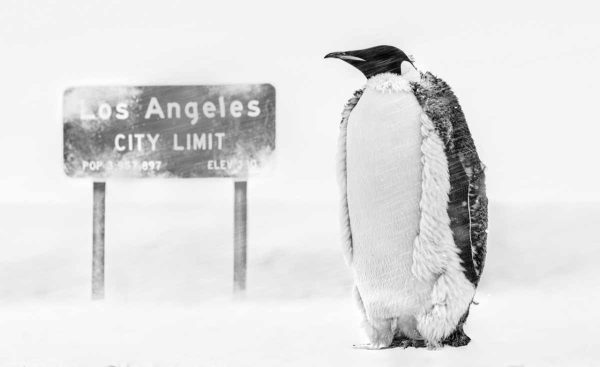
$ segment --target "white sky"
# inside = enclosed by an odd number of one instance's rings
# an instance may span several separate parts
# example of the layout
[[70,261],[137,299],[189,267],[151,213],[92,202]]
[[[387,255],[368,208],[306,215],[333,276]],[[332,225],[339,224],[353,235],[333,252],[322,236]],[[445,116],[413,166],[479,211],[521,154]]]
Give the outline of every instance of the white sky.
[[[343,104],[365,81],[360,73],[338,60],[322,60],[325,53],[384,44],[394,45],[415,56],[418,66],[427,68],[447,81],[458,94],[481,156],[488,168],[488,191],[493,200],[584,200],[600,198],[597,169],[599,121],[595,111],[600,60],[598,9],[592,2],[570,1],[568,9],[550,2],[505,1],[493,6],[476,1],[427,3],[415,1],[381,3],[319,2],[317,7],[306,3],[248,1],[244,2],[153,1],[3,1],[0,7],[0,81],[2,132],[0,136],[0,202],[89,200],[91,185],[86,181],[65,178],[62,168],[61,94],[65,86],[87,84],[113,85],[254,83],[271,82],[277,89],[278,165],[270,177],[259,179],[266,196],[283,197],[293,190],[298,197],[335,194],[334,158],[338,121]],[[111,183],[114,195],[142,200],[152,197],[182,198],[215,188],[217,183],[156,181]]]

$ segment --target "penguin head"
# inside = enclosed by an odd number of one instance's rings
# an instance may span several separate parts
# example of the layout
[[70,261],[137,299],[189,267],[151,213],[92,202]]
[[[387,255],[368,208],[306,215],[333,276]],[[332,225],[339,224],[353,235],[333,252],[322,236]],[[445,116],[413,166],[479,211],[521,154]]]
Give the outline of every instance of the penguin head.
[[359,70],[365,75],[367,79],[375,75],[382,73],[394,73],[399,75],[403,75],[411,70],[416,70],[412,61],[403,51],[395,47],[383,45],[360,50],[339,52],[333,52],[326,55],[325,58],[336,58],[345,61]]

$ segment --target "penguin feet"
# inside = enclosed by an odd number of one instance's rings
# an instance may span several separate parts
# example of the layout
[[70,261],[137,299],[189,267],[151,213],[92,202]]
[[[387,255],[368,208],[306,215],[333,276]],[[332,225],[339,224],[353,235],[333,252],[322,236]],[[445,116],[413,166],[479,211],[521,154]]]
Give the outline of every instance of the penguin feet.
[[415,348],[423,348],[427,347],[425,340],[413,339],[405,337],[396,337],[393,341],[391,346],[393,347],[397,347],[405,349],[410,347]]
[[391,346],[383,345],[384,344],[379,345],[375,344],[371,344],[365,343],[367,344],[356,344],[352,346],[354,349],[373,350],[378,350],[391,348]]
[[456,347],[460,347],[468,345],[471,340],[469,336],[466,335],[462,327],[463,326],[459,327],[445,339],[441,344]]
[[363,326],[370,342],[369,344],[362,344],[352,346],[358,349],[367,349],[371,350],[388,348],[392,343],[394,335],[392,328],[392,319],[375,319],[373,320],[364,320]]

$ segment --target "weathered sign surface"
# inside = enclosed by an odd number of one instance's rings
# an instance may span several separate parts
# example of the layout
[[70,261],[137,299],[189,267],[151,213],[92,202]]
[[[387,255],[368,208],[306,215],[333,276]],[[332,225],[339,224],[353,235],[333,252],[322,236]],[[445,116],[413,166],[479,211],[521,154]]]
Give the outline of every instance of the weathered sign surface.
[[206,177],[246,177],[249,173],[265,164],[275,149],[275,88],[269,84],[254,84],[250,85],[99,87],[77,87],[66,90],[64,94],[64,168],[68,176],[101,178],[118,177],[174,177],[183,178]]

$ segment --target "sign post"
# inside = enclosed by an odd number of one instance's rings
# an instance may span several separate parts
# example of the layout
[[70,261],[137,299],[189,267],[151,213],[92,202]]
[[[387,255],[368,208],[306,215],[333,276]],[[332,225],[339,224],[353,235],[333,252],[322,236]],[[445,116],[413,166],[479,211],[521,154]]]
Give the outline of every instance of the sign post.
[[104,299],[104,263],[105,257],[104,250],[105,228],[105,182],[93,182],[93,238],[92,271],[92,299]]
[[104,298],[105,246],[105,180],[116,178],[202,178],[226,177],[234,179],[234,290],[238,293],[246,289],[247,242],[247,180],[252,173],[267,164],[275,149],[275,88],[269,84],[245,84],[239,85],[81,87],[70,88],[65,91],[63,100],[64,170],[69,177],[94,179],[92,286],[92,299]]
[[235,181],[234,184],[234,292],[238,293],[245,291],[246,287],[247,255],[247,181]]

